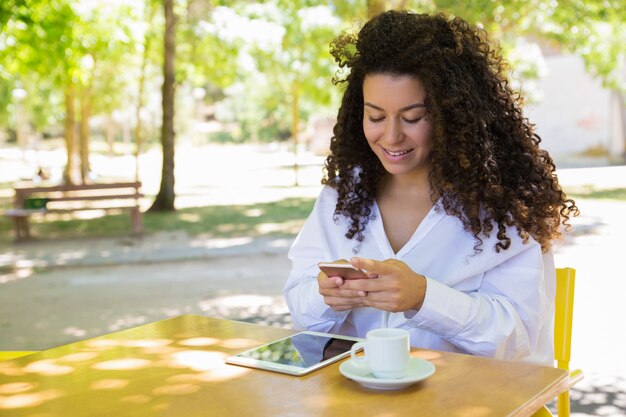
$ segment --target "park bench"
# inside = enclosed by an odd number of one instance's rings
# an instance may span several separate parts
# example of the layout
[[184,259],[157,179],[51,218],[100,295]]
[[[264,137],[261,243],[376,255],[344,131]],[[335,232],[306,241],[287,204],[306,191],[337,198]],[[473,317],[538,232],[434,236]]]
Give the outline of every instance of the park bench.
[[142,222],[140,206],[140,200],[143,196],[140,190],[142,182],[125,182],[121,183],[86,184],[78,185],[32,186],[14,186],[14,208],[4,211],[3,215],[12,219],[14,224],[16,241],[30,239],[29,220],[30,216],[37,214],[73,212],[80,210],[98,210],[129,209],[131,217],[133,234],[138,235],[142,233]]

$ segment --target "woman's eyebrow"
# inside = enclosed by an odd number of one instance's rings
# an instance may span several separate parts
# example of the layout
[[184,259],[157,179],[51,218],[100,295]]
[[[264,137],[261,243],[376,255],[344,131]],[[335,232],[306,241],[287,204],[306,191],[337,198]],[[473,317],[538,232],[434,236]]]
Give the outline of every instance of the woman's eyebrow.
[[[399,112],[403,112],[416,108],[423,108],[427,107],[426,104],[422,103],[416,103],[404,107],[400,109],[399,108]],[[382,108],[371,103],[365,101],[364,105],[380,111],[385,111]]]

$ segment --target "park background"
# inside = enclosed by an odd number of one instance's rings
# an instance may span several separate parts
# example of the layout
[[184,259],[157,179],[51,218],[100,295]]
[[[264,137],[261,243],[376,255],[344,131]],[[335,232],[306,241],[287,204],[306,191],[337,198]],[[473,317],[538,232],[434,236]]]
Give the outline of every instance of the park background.
[[0,2],[0,209],[10,208],[15,183],[89,183],[142,180],[145,233],[140,239],[130,236],[127,214],[91,212],[33,218],[34,241],[15,244],[9,219],[0,218],[0,349],[42,349],[181,314],[194,313],[289,327],[290,321],[280,290],[290,268],[285,253],[319,193],[322,168],[341,90],[330,82],[338,70],[328,52],[328,44],[341,30],[353,30],[365,19],[388,8],[455,14],[485,27],[511,64],[510,83],[526,97],[525,111],[556,162],[562,185],[578,204],[583,214],[572,222],[575,228],[554,248],[557,264],[578,269],[572,365],[583,368],[587,377],[573,393],[573,415],[626,416],[626,367],[620,357],[626,346],[620,322],[626,311],[621,295],[626,288],[621,260],[626,223],[625,112],[624,108],[626,13],[624,1],[533,0],[489,1],[306,1],[108,0],[7,0]]

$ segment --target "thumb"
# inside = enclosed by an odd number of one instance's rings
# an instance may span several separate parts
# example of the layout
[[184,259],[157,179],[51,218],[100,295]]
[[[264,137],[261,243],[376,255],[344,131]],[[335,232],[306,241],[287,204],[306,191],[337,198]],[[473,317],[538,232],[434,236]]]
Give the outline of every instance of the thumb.
[[327,288],[327,289],[340,287],[343,284],[344,280],[343,278],[337,276],[335,277],[328,277],[324,276],[322,279],[319,275],[318,278],[318,284],[320,288]]
[[372,276],[373,275],[383,275],[391,273],[389,266],[383,262],[364,258],[354,257],[349,261],[354,267],[366,271],[368,275]]

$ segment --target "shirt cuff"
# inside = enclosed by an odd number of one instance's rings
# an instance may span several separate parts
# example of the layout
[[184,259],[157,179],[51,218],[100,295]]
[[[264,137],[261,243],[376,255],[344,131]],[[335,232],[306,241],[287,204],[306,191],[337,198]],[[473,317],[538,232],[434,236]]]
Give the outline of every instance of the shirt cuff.
[[450,338],[455,336],[462,331],[468,318],[471,317],[471,310],[473,301],[471,297],[460,291],[456,290],[430,278],[426,277],[427,283],[426,291],[424,301],[419,311],[411,310],[404,313],[410,326],[424,329],[441,336],[445,338]]

